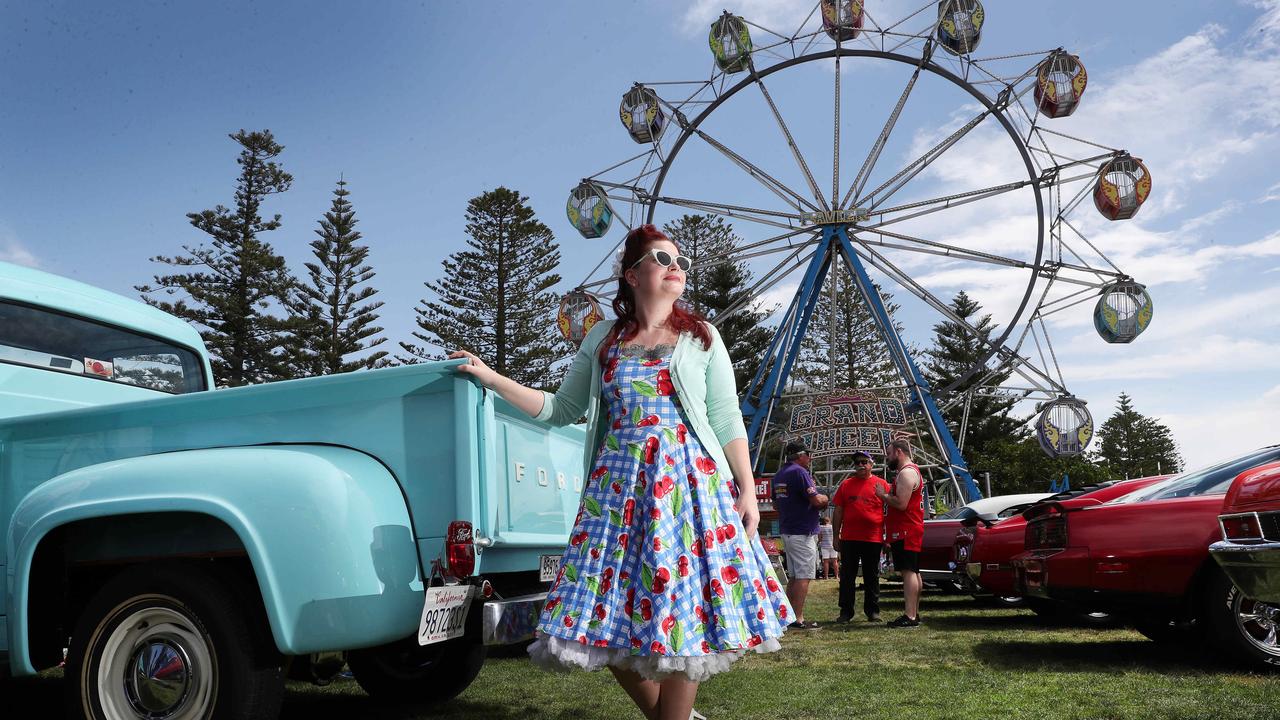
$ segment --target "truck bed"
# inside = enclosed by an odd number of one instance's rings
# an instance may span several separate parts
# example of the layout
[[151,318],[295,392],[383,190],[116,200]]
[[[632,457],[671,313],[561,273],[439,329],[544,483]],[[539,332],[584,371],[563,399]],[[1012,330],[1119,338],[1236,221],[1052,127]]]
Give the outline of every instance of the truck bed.
[[[451,370],[459,361],[446,361],[205,392],[0,420],[0,475],[4,480],[0,508],[6,518],[32,488],[61,474],[90,465],[131,457],[196,449],[281,444],[337,445],[364,452],[381,462],[397,478],[411,512],[413,530],[424,564],[439,556],[449,521],[471,520],[480,543],[476,572],[493,573],[537,570],[539,554],[560,553],[576,513],[582,484],[583,427],[549,428]],[[209,479],[192,475],[173,482],[209,483]]]

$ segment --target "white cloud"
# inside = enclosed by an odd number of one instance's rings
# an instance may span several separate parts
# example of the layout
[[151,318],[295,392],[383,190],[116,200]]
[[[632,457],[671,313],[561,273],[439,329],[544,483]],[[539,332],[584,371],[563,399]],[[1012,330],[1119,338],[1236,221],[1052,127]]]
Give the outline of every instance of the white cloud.
[[1151,207],[1143,210],[1147,219],[1182,207],[1194,198],[1194,186],[1219,175],[1233,160],[1274,145],[1280,124],[1280,96],[1274,92],[1275,77],[1280,73],[1280,57],[1270,50],[1275,38],[1273,31],[1249,33],[1241,46],[1227,44],[1223,28],[1212,24],[1131,67],[1091,77],[1091,86],[1078,113],[1053,128],[1129,149],[1151,168],[1154,180]]
[[774,325],[781,321],[799,288],[799,284],[794,282],[775,285],[762,293],[756,299],[756,309],[767,309],[777,306],[778,309],[769,320],[767,324]]
[[[689,5],[681,19],[681,29],[688,35],[704,34],[725,9],[755,24],[776,32],[789,35],[797,33],[801,22],[808,18],[804,26],[805,32],[819,28],[822,20],[815,10],[818,0],[694,0]],[[864,22],[865,27],[874,27],[873,22],[884,28],[920,8],[920,3],[909,0],[880,0],[865,12],[871,17],[871,22]],[[753,27],[752,35],[757,43],[763,42],[762,33]],[[927,13],[923,13],[912,20],[929,19]]]
[[[682,28],[687,34],[706,33],[712,23],[727,9],[751,22],[779,33],[792,34],[817,3],[812,0],[735,0],[731,3],[724,0],[696,0],[689,5],[682,18]],[[753,39],[760,33],[753,29]]]
[[0,261],[36,268],[40,267],[39,259],[28,249],[20,241],[12,232],[0,229]]
[[1242,399],[1234,396],[1212,398],[1203,403],[1198,403],[1194,411],[1166,414],[1160,418],[1170,428],[1179,444],[1188,469],[1202,466],[1227,454],[1245,451],[1278,442],[1275,428],[1280,425],[1280,384],[1255,397]]
[[1120,357],[1105,361],[1085,362],[1062,361],[1063,371],[1069,382],[1170,379],[1186,379],[1195,374],[1214,374],[1229,373],[1238,378],[1249,372],[1267,371],[1271,372],[1280,371],[1280,342],[1258,340],[1219,334],[1202,334],[1195,336],[1194,344],[1183,344],[1154,352],[1133,352],[1130,347],[1103,347],[1089,353],[1090,358],[1119,353]]

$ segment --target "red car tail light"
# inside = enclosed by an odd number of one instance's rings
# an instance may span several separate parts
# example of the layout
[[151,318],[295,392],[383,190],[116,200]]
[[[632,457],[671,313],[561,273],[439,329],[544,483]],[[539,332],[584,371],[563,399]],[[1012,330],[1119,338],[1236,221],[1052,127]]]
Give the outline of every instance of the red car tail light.
[[1059,507],[1051,505],[1042,509],[1032,517],[1028,521],[1025,533],[1025,548],[1029,550],[1042,549],[1059,549],[1067,547],[1068,534],[1066,516]]
[[1263,540],[1265,535],[1261,526],[1259,517],[1255,512],[1233,515],[1225,515],[1220,517],[1220,523],[1224,539],[1235,542]]
[[964,527],[957,534],[953,543],[953,548],[952,559],[958,566],[968,562],[976,531],[972,528]]
[[445,543],[446,558],[449,574],[460,579],[467,578],[473,574],[475,566],[475,549],[473,541],[473,527],[471,523],[466,521],[452,521],[448,527]]

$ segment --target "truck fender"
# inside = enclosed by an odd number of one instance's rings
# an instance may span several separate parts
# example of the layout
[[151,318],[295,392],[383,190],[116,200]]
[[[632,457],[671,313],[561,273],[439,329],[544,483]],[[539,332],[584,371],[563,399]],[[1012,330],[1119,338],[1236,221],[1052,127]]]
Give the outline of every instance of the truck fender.
[[388,469],[372,457],[349,448],[314,445],[272,445],[183,451],[124,459],[81,468],[56,477],[35,488],[16,507],[7,532],[10,663],[15,674],[32,674],[27,632],[29,584],[33,559],[40,542],[55,528],[83,520],[144,513],[175,512],[206,514],[227,525],[239,538],[251,563],[276,647],[287,655],[379,645],[415,634],[423,600],[422,576],[410,518],[401,487]]

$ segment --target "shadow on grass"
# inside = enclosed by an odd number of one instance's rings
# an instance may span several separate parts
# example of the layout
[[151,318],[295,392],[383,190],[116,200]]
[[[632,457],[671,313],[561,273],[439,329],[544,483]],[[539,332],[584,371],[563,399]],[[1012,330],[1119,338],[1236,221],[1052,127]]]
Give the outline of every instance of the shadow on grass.
[[36,676],[0,680],[0,697],[4,698],[5,706],[51,709],[45,717],[58,717],[64,702],[64,680],[60,677]]
[[998,668],[1022,671],[1087,671],[1091,672],[1132,670],[1136,668],[1153,673],[1188,671],[1220,672],[1223,668],[1211,658],[1190,648],[1184,648],[1141,640],[1121,640],[1098,642],[1049,641],[1045,642],[982,640],[973,645],[973,654],[981,663]]
[[991,630],[1000,631],[1007,630],[1036,631],[1048,628],[1070,627],[1061,625],[1049,625],[1037,616],[1029,614],[1012,615],[1008,614],[992,615],[938,615],[929,613],[930,608],[926,605],[921,610],[922,622],[931,629],[947,631],[978,631]]
[[[375,720],[416,720],[420,718],[491,718],[495,720],[517,720],[533,716],[548,717],[538,707],[485,703],[459,698],[436,707],[416,710],[381,706],[362,693],[329,692],[307,685],[292,683],[286,688],[280,719],[285,720],[348,720],[352,718]],[[60,717],[65,701],[66,682],[60,677],[39,676],[7,679],[0,679],[0,695],[9,707],[46,708],[38,717]],[[345,683],[340,682],[331,687],[336,688]]]
[[984,598],[949,596],[934,596],[926,595],[921,598],[922,610],[948,611],[955,610],[1012,610],[1008,608],[1000,608],[991,600]]
[[364,695],[330,694],[319,693],[305,689],[290,689],[286,691],[280,720],[347,720],[351,718],[359,718],[371,720],[416,720],[420,718],[491,718],[495,720],[514,720],[527,718],[538,713],[538,708],[528,706],[504,705],[457,699],[435,706],[412,708],[382,706]]
[[[870,622],[859,619],[846,623],[838,624],[830,620],[826,622],[822,622],[818,632],[823,634],[832,633],[854,633],[864,631],[879,631],[884,629],[885,625],[884,621],[874,622]],[[793,637],[789,631],[786,637],[790,638]]]

